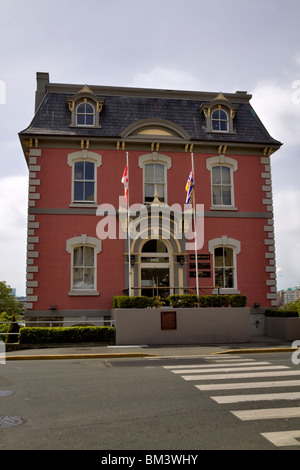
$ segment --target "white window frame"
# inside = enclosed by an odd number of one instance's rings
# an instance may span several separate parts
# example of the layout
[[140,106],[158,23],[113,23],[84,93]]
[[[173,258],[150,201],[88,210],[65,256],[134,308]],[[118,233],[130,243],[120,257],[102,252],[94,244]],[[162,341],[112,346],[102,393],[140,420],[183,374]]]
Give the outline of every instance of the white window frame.
[[[79,102],[76,106],[75,118],[76,126],[79,127],[95,127],[95,114],[96,116],[95,110],[95,106],[91,103],[85,99],[84,100]],[[84,123],[85,124],[79,123],[78,122],[78,116],[84,116],[84,120],[86,123],[86,116],[93,116],[93,122],[92,124],[88,124]],[[92,107],[93,109],[93,113],[89,113],[85,112],[84,113],[78,112],[78,108],[82,105],[88,105]]]
[[[209,172],[210,170],[211,178],[211,205],[210,210],[237,210],[237,207],[235,205],[234,179],[234,172],[236,172],[238,168],[237,160],[227,157],[223,155],[218,156],[209,158],[206,161],[206,167]],[[230,176],[231,198],[231,205],[218,204],[214,204],[213,193],[213,173],[212,169],[217,166],[230,168]]]
[[[66,251],[71,255],[71,259],[70,268],[71,269],[70,276],[70,290],[69,295],[72,296],[96,296],[100,294],[97,290],[97,256],[102,250],[102,243],[99,239],[82,234],[82,235],[78,237],[74,237],[66,241]],[[90,247],[94,249],[94,287],[91,289],[79,289],[74,288],[74,252],[77,247]]]
[[163,205],[168,203],[167,197],[168,193],[167,186],[167,170],[171,168],[172,164],[171,157],[165,155],[159,154],[156,152],[151,152],[153,153],[140,156],[138,160],[139,166],[143,171],[143,204],[151,204],[151,202],[145,202],[145,185],[147,184],[145,180],[145,168],[147,164],[151,164],[156,163],[164,166],[164,200]]
[[[228,112],[223,108],[218,108],[220,107],[213,109],[211,112],[211,128],[212,132],[217,133],[228,133],[229,131],[230,125]],[[220,128],[220,123],[222,122],[226,122],[226,130],[218,129],[214,129],[213,125],[214,121],[218,122]],[[213,117],[214,113],[218,111],[220,112],[224,112],[226,116],[226,120],[221,118],[215,119]]]
[[[230,238],[226,236],[222,236],[222,237],[214,239],[209,241],[208,245],[209,251],[212,255],[213,263],[213,281],[215,288],[212,293],[215,294],[239,294],[240,292],[237,287],[237,256],[241,251],[241,245],[240,241]],[[224,249],[229,248],[233,251],[233,288],[215,287],[215,270],[216,269],[215,262],[215,249],[220,247]]]
[[[67,160],[68,165],[72,168],[71,194],[71,200],[70,207],[97,207],[97,170],[102,164],[102,156],[94,152],[92,152],[85,150],[81,150],[83,151],[74,152],[68,155]],[[75,171],[75,162],[86,161],[94,163],[94,201],[74,201]]]

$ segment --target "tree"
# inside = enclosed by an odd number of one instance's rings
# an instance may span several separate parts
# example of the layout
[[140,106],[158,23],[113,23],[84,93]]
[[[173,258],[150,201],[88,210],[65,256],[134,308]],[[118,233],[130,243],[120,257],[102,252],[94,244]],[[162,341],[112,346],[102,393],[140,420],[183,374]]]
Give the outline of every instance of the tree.
[[21,315],[23,313],[24,309],[22,302],[18,301],[12,294],[12,289],[7,285],[5,281],[0,282],[0,314],[6,312],[7,315],[11,318],[13,314],[17,315]]

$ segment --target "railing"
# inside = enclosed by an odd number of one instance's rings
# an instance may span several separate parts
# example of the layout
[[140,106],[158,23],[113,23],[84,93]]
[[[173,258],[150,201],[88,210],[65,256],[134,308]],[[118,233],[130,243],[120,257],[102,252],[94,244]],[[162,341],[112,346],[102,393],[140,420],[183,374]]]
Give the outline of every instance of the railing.
[[[152,286],[148,287],[140,286],[131,286],[131,292],[134,296],[133,292],[137,291],[140,293],[137,295],[141,295],[141,291],[153,291],[153,296],[155,296],[159,295],[165,291],[169,293],[173,291],[174,294],[179,293],[183,291],[188,294],[193,293],[191,294],[196,294],[197,289],[195,288],[197,287],[188,286],[184,286],[180,287],[176,286]],[[210,294],[212,289],[216,289],[216,287],[214,286],[206,286],[202,287],[199,287],[199,293],[200,291],[206,295]],[[128,295],[129,289],[127,288],[123,290],[123,291],[125,295]],[[209,293],[205,291],[210,291]]]

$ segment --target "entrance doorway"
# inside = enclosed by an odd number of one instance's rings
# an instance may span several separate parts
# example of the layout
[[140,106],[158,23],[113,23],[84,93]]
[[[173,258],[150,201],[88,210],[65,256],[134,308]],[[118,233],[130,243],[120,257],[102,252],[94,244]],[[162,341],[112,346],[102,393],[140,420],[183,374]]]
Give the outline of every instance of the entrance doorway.
[[141,279],[142,295],[149,296],[159,296],[164,298],[170,295],[170,256],[167,247],[163,241],[154,239],[155,240],[150,240],[144,244],[141,254],[141,261],[140,265],[141,269]]

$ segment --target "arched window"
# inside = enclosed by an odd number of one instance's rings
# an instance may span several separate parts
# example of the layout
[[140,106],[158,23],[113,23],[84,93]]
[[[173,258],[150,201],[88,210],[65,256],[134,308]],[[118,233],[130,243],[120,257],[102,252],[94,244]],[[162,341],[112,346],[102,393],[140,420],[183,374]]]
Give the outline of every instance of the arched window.
[[214,293],[240,293],[237,289],[237,256],[241,251],[241,243],[237,240],[229,238],[226,235],[219,238],[208,241],[209,252],[213,254],[214,285],[216,289]]
[[228,114],[222,109],[217,109],[212,112],[211,121],[212,119],[212,130],[215,131],[224,132],[228,132],[229,127],[228,124]]
[[76,109],[76,124],[82,126],[94,126],[95,124],[95,107],[86,101],[79,104]]

